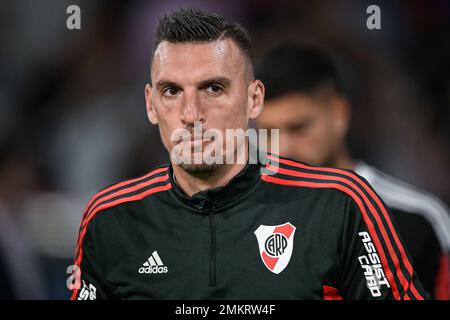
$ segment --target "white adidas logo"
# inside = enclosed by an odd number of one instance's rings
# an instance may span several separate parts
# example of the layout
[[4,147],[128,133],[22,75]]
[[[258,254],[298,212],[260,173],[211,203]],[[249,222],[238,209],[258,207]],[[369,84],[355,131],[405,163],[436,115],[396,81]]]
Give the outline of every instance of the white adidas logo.
[[163,273],[167,273],[168,271],[168,267],[164,265],[156,250],[152,253],[152,254],[138,271],[141,274],[145,273],[148,274]]

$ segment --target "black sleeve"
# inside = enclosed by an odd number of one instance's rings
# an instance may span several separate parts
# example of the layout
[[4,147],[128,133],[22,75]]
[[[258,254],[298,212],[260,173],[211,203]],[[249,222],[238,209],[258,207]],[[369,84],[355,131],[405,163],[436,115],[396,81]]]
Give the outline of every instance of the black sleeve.
[[345,204],[345,218],[342,237],[342,251],[340,256],[338,269],[339,275],[339,290],[344,299],[359,299],[363,300],[374,299],[415,300],[429,299],[429,295],[423,288],[412,266],[410,257],[403,245],[402,240],[398,235],[387,208],[370,186],[358,194],[351,191],[347,193],[348,197]]
[[91,300],[114,299],[113,288],[104,278],[104,274],[102,270],[101,265],[96,254],[93,238],[93,231],[95,220],[90,222],[84,235],[80,233],[81,248],[77,251],[75,264],[79,271],[78,288],[74,288],[71,300]]

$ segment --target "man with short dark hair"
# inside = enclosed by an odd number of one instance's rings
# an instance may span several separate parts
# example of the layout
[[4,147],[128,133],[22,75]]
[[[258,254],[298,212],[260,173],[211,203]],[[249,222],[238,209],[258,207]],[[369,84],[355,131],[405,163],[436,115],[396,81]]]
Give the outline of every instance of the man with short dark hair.
[[343,85],[332,57],[324,51],[298,44],[282,44],[268,52],[261,62],[257,74],[267,87],[265,99],[265,111],[257,120],[258,126],[265,128],[280,128],[280,155],[315,165],[350,169],[367,179],[388,206],[394,217],[399,231],[412,258],[415,267],[426,290],[431,293],[433,298],[442,299],[450,299],[450,218],[446,206],[435,197],[386,174],[360,160],[352,159],[346,147],[345,138],[349,124],[350,114],[350,104],[343,89]]
[[161,166],[138,178],[118,183],[97,193],[89,203],[83,215],[75,257],[76,275],[82,275],[73,291],[72,299],[405,299],[423,299],[428,297],[414,271],[383,204],[365,180],[350,171],[310,167],[298,162],[258,152],[257,162],[252,158],[250,135],[242,141],[236,136],[227,137],[229,130],[237,132],[248,131],[250,121],[262,113],[265,89],[261,81],[254,79],[249,37],[242,27],[219,16],[194,9],[181,9],[161,19],[152,58],[151,83],[146,86],[145,93],[148,118],[152,124],[158,124],[162,141],[170,156],[170,164]]

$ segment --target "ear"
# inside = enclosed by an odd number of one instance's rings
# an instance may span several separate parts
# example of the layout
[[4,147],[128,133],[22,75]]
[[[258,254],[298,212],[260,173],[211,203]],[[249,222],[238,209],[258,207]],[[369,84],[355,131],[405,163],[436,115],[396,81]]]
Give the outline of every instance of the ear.
[[248,90],[248,110],[249,119],[252,120],[256,119],[262,113],[264,105],[264,101],[265,89],[264,84],[259,80],[255,80],[249,85]]
[[341,138],[344,138],[347,133],[349,127],[350,119],[350,106],[348,101],[343,97],[337,95],[333,97],[333,116],[335,120],[333,121],[335,129],[335,133]]
[[152,88],[150,84],[147,84],[145,87],[145,92],[146,108],[149,121],[154,125],[155,125],[158,123],[157,114],[152,103]]

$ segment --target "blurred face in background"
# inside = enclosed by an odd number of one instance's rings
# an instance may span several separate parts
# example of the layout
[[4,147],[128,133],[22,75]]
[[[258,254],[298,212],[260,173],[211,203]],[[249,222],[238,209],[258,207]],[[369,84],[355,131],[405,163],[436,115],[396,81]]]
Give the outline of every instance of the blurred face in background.
[[268,129],[279,129],[280,141],[280,155],[314,165],[327,166],[333,166],[340,153],[345,150],[344,141],[348,126],[349,118],[349,108],[345,99],[329,90],[320,90],[316,94],[310,95],[299,93],[288,94],[266,100],[264,111],[257,121],[258,127]]
[[[153,85],[146,85],[146,99],[148,116],[151,122],[158,125],[163,144],[170,154],[175,145],[182,143],[193,150],[195,144],[201,143],[204,151],[212,141],[205,140],[180,142],[171,140],[172,133],[177,129],[188,129],[193,135],[194,123],[201,123],[203,132],[209,129],[216,129],[221,132],[224,138],[226,129],[247,129],[249,120],[257,117],[262,110],[263,96],[263,88],[260,80],[253,81],[252,72],[249,68],[249,63],[234,41],[230,39],[224,39],[211,42],[189,43],[170,43],[164,40],[157,48],[154,56],[151,75]],[[199,164],[180,164],[185,171],[200,172],[214,169],[217,165]]]

